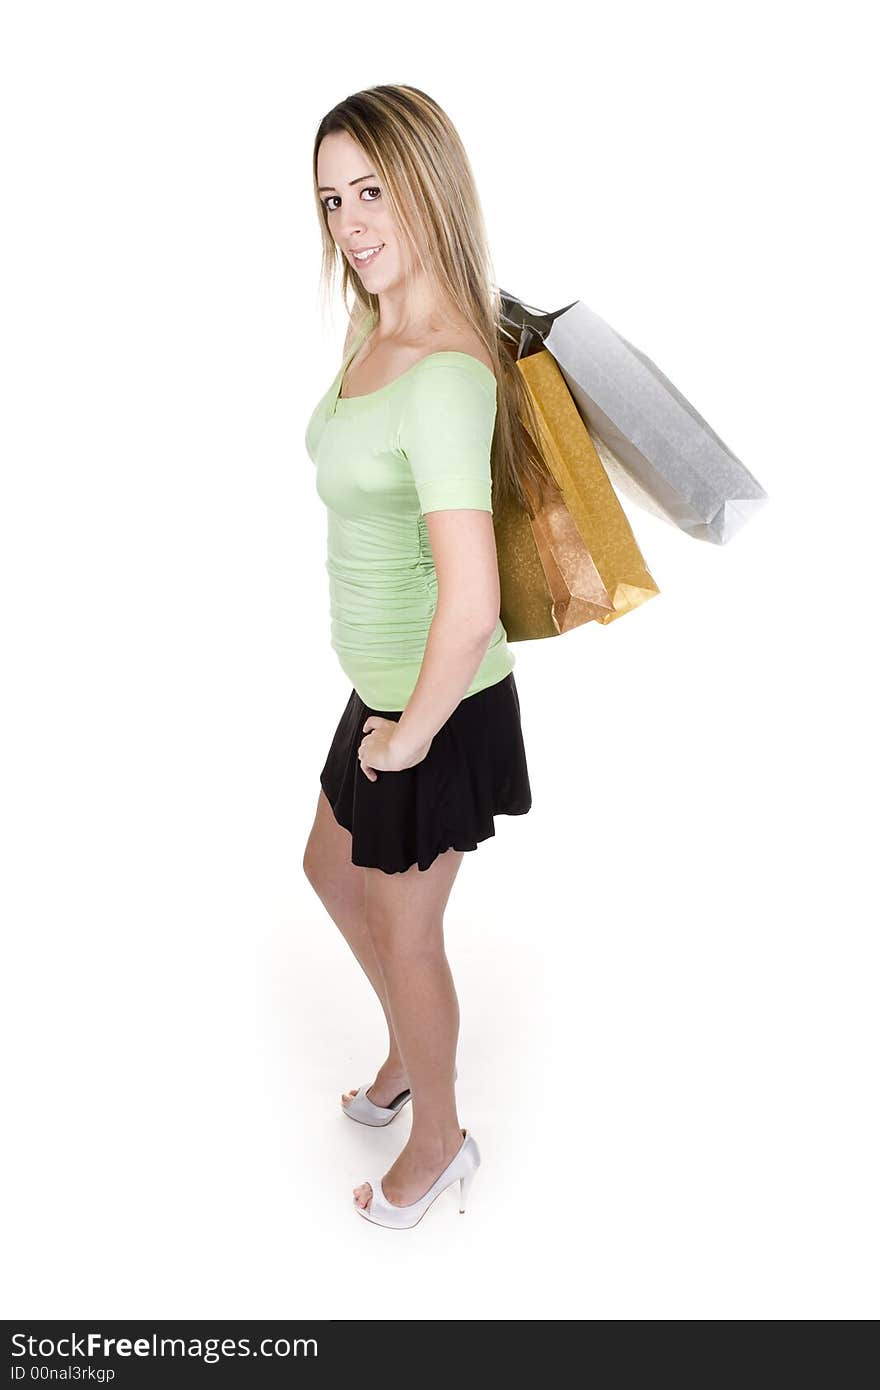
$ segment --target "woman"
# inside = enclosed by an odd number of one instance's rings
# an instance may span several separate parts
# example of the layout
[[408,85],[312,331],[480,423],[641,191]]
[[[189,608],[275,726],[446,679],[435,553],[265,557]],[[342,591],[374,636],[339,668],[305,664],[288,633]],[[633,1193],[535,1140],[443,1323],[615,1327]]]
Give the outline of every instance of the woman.
[[468,159],[449,117],[426,95],[412,87],[382,86],[357,93],[336,106],[320,123],[314,147],[314,180],[324,243],[324,286],[341,254],[343,297],[356,299],[339,374],[309,420],[306,441],[327,513],[332,645],[353,688],[322,770],[316,815],[304,856],[304,871],[377,992],[388,1025],[389,1051],[372,1084],[341,1096],[349,1118],[374,1126],[388,1124],[412,1098],[412,1128],[408,1142],[388,1172],[354,1188],[355,1210],[374,1223],[400,1228],[413,1227],[445,1187],[460,1182],[460,1210],[481,1157],[473,1136],[459,1126],[454,1087],[459,1010],[443,939],[443,913],[464,854],[495,833],[493,815],[527,813],[531,797],[511,651],[502,622],[492,510],[509,501],[528,507],[550,476],[521,416],[538,438],[527,395],[502,341],[482,218]]

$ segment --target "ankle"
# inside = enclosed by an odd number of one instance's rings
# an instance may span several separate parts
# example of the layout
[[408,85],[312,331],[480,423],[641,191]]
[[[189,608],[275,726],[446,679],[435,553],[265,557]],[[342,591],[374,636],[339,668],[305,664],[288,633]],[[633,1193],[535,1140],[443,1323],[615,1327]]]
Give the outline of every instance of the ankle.
[[389,1057],[382,1065],[380,1069],[386,1076],[391,1076],[405,1078],[407,1075],[407,1069],[401,1057]]
[[441,1161],[448,1161],[461,1146],[464,1140],[461,1128],[454,1123],[449,1127],[438,1130],[412,1132],[405,1149],[415,1163],[431,1165]]

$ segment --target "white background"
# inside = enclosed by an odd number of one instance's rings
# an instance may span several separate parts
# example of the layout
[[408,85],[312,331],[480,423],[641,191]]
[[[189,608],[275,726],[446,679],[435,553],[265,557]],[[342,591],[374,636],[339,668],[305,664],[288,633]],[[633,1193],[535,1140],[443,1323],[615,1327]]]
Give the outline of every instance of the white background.
[[[876,694],[867,660],[876,653],[877,311],[868,90],[874,79],[862,4],[411,6],[153,3],[5,4],[2,19],[3,241],[2,737],[6,1317],[320,1317],[340,1319],[861,1319],[877,1317]],[[350,689],[329,646],[323,515],[303,437],[310,411],[338,368],[345,317],[322,314],[310,163],[319,118],[346,94],[384,81],[419,85],[448,109],[475,167],[500,285],[548,309],[580,297],[657,362],[766,488],[771,501],[726,547],[707,545],[624,503],[660,595],[621,621],[514,648],[535,806],[464,860],[445,923],[461,1005],[459,1116],[478,1138],[484,1159],[465,1218],[448,1195],[413,1232],[386,1233],[351,1212],[351,1186],[392,1163],[410,1119],[375,1133],[343,1119],[338,1093],[372,1078],[383,1055],[383,1022],[366,981],[301,871],[323,759]]]

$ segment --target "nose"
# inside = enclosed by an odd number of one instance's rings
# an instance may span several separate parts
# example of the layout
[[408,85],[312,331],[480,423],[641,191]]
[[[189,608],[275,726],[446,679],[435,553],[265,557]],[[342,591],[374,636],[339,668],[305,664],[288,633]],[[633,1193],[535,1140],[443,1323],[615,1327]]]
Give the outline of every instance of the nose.
[[347,241],[363,235],[365,231],[365,224],[364,220],[358,217],[353,216],[346,220],[344,234]]

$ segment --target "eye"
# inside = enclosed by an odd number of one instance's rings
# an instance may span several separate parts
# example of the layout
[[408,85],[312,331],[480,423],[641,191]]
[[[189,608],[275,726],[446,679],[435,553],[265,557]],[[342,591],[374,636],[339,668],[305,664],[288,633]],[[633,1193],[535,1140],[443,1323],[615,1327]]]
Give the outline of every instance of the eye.
[[[330,206],[331,202],[339,200],[339,195],[330,195],[329,197],[322,200],[325,207],[328,213],[338,209]],[[361,189],[361,194],[366,193],[374,193],[381,198],[381,189],[377,186],[372,186]],[[371,202],[377,200],[377,198],[370,198],[365,201]]]

